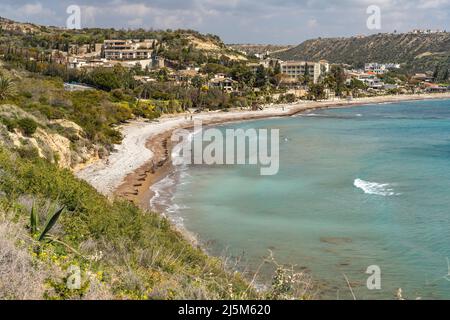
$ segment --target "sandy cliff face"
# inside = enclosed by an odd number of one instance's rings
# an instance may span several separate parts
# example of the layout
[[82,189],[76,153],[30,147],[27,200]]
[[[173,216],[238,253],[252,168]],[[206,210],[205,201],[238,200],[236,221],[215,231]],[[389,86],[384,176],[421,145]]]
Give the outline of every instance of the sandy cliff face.
[[30,118],[37,122],[39,126],[31,136],[27,136],[19,129],[8,130],[6,126],[0,123],[0,144],[8,148],[14,148],[31,151],[35,150],[40,157],[45,158],[53,163],[57,163],[62,168],[74,168],[93,159],[97,158],[97,149],[88,142],[84,137],[85,135],[83,129],[76,123],[66,120],[43,121],[24,111],[13,105],[2,105],[0,108],[0,116],[11,120],[25,118]]
[[[49,148],[53,154],[54,161],[57,161],[58,165],[63,168],[70,168],[72,165],[72,158],[71,143],[69,139],[65,137],[58,134],[47,133],[47,132],[39,128],[35,135],[35,139],[40,142],[38,145],[44,148]],[[43,155],[42,149],[40,150],[41,156]]]
[[39,127],[34,135],[30,137],[25,136],[17,130],[13,132],[7,132],[9,141],[2,141],[3,144],[9,142],[9,144],[16,148],[31,147],[36,149],[40,157],[45,158],[53,162],[57,162],[60,167],[65,168],[70,168],[72,165],[72,152],[70,146],[70,140],[61,135],[53,133],[49,133]]

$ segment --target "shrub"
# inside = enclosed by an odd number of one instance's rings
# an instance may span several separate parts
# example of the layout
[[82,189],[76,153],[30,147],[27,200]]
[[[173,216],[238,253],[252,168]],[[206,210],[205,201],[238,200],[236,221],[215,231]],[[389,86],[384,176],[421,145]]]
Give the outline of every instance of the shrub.
[[6,126],[8,131],[12,133],[17,126],[17,125],[16,121],[6,118],[1,118],[0,121]]
[[30,136],[32,135],[36,132],[38,125],[33,119],[29,118],[22,118],[24,119],[19,119],[17,122],[18,127],[21,129],[26,136]]
[[21,94],[23,97],[27,99],[31,99],[33,96],[31,92],[25,91],[26,92],[22,92]]
[[3,76],[0,76],[0,101],[8,99],[16,95],[16,89],[14,84],[11,79],[8,78]]
[[25,146],[23,147],[17,148],[15,149],[21,158],[26,159],[35,159],[39,157],[39,153],[37,149],[35,147],[29,146]]

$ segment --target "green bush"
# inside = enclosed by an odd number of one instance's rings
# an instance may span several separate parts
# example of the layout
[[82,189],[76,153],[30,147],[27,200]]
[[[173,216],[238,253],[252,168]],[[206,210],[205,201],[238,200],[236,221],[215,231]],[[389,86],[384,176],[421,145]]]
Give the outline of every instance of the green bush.
[[29,118],[25,118],[17,120],[17,124],[18,126],[23,132],[26,136],[30,136],[34,134],[36,132],[38,125],[33,119]]
[[21,94],[24,98],[29,99],[31,99],[33,97],[32,93],[31,93],[27,91],[23,92]]
[[17,122],[8,118],[0,118],[0,121],[6,126],[8,131],[11,132],[13,132],[16,127],[17,129]]
[[35,147],[31,146],[22,146],[24,147],[17,148],[15,149],[19,156],[23,159],[29,159],[31,160],[36,159],[39,157],[39,153],[37,149]]

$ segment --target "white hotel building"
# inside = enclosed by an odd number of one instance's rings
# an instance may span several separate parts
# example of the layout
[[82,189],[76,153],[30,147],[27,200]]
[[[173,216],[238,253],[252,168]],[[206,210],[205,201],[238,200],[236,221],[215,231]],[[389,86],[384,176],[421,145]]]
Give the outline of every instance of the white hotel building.
[[312,77],[314,83],[318,83],[321,76],[324,75],[330,71],[330,66],[328,62],[324,60],[317,62],[295,61],[290,61],[280,62],[281,72],[293,78],[297,78],[301,76],[305,76],[307,73]]
[[156,44],[156,40],[147,39],[143,41],[135,40],[105,40],[103,47],[103,53],[104,57],[108,60],[142,60],[151,59],[152,53],[153,52],[152,47]]

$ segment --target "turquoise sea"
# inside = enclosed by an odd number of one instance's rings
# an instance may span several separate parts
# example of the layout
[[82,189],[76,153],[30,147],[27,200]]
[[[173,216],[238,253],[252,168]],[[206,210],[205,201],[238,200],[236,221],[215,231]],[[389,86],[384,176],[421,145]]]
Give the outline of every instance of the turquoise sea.
[[[151,203],[165,211],[174,220],[196,235],[212,255],[240,257],[239,268],[255,271],[271,249],[279,263],[296,265],[300,269],[309,271],[316,282],[317,298],[350,299],[351,295],[344,275],[348,278],[358,299],[393,299],[398,288],[402,288],[404,297],[410,299],[435,299],[450,298],[450,185],[450,100],[436,100],[390,104],[361,106],[344,109],[326,109],[288,118],[268,119],[220,126],[221,131],[230,128],[280,128],[280,172],[274,176],[260,176],[258,166],[186,166],[153,187],[158,194]],[[381,290],[368,290],[366,268],[374,264],[381,268]],[[261,284],[269,280],[271,268],[262,268]]]

